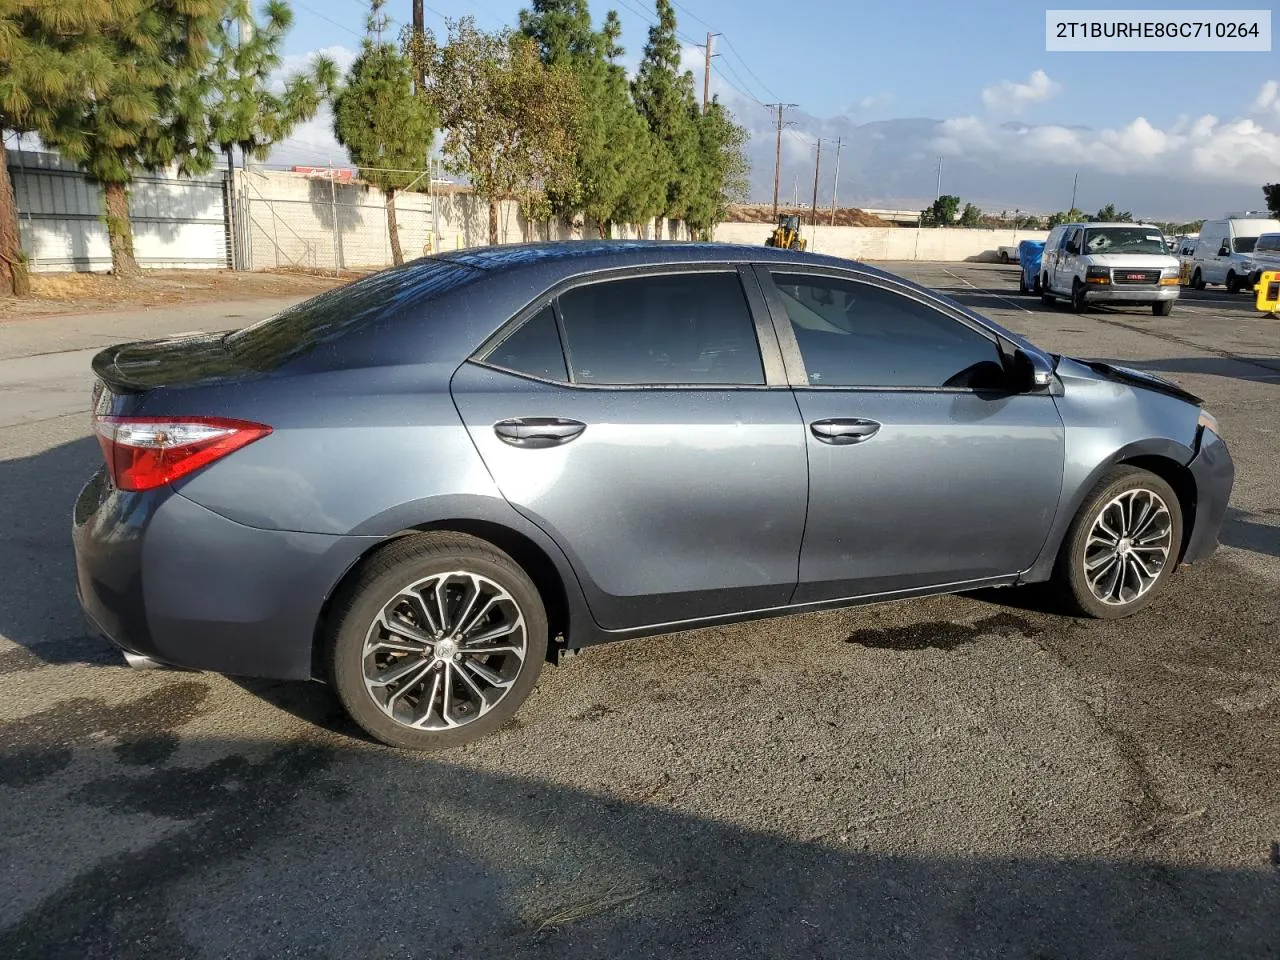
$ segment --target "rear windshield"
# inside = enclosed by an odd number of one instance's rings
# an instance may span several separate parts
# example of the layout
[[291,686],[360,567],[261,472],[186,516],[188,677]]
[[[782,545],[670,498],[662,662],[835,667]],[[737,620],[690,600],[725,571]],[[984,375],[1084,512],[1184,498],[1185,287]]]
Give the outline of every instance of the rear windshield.
[[282,365],[327,342],[332,341],[381,318],[389,317],[410,303],[422,303],[481,277],[483,271],[461,264],[439,260],[420,260],[377,273],[321,294],[256,323],[227,335],[223,342],[236,361],[253,369],[266,370]]

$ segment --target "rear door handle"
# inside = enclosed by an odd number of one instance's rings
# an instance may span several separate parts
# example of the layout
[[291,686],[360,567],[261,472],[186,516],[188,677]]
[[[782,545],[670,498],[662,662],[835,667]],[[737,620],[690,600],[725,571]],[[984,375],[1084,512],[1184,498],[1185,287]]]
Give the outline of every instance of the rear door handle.
[[835,418],[815,421],[810,424],[810,430],[819,441],[835,445],[849,445],[863,442],[874,436],[881,429],[881,423],[872,420],[853,418]]
[[498,437],[504,442],[516,447],[534,449],[550,447],[568,443],[582,434],[586,425],[579,421],[561,418],[534,417],[509,419],[496,423],[493,428]]

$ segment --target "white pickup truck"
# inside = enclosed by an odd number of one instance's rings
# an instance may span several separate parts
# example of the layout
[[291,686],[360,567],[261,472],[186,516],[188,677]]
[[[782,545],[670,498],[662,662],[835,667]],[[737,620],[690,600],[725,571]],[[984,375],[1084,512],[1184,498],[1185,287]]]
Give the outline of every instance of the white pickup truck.
[[1055,226],[1046,241],[1041,270],[1042,300],[1048,306],[1060,297],[1069,300],[1075,312],[1082,312],[1089,303],[1148,305],[1155,316],[1168,316],[1180,292],[1180,273],[1178,260],[1169,253],[1162,233],[1157,227],[1128,223],[1075,223]]

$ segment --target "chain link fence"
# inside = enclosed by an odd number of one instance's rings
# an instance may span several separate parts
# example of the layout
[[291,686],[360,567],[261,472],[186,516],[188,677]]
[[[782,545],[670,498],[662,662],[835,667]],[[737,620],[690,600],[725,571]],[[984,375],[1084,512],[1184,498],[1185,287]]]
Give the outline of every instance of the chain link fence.
[[[355,180],[352,170],[317,168],[299,172],[261,170],[237,171],[232,211],[235,265],[242,269],[289,268],[321,272],[365,272],[394,263],[386,194],[370,184]],[[412,182],[412,188],[394,192],[394,212],[402,254],[407,261],[440,246],[439,206],[428,192],[432,183],[429,171],[397,171]]]

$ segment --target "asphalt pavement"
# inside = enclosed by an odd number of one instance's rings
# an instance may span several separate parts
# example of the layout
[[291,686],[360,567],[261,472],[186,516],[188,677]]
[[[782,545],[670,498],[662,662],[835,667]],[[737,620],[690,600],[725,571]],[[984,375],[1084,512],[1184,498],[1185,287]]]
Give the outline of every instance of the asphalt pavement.
[[423,757],[371,745],[344,718],[326,686],[126,669],[110,645],[85,633],[74,596],[68,517],[74,497],[101,457],[88,431],[89,355],[114,340],[241,325],[280,308],[278,301],[0,323],[0,924],[0,957],[245,958],[272,957],[1262,957],[1280,957],[1280,517],[1280,323],[1219,292],[1192,293],[1165,319],[1140,310],[1052,310],[1016,293],[1016,266],[902,263],[888,267],[955,296],[1056,352],[1124,361],[1183,383],[1219,418],[1237,464],[1237,485],[1218,554],[1180,574],[1152,609],[1120,623],[1078,620],[1043,611],[1036,596],[1007,590],[808,615],[591,648],[545,673],[518,717],[497,734],[459,751]]

